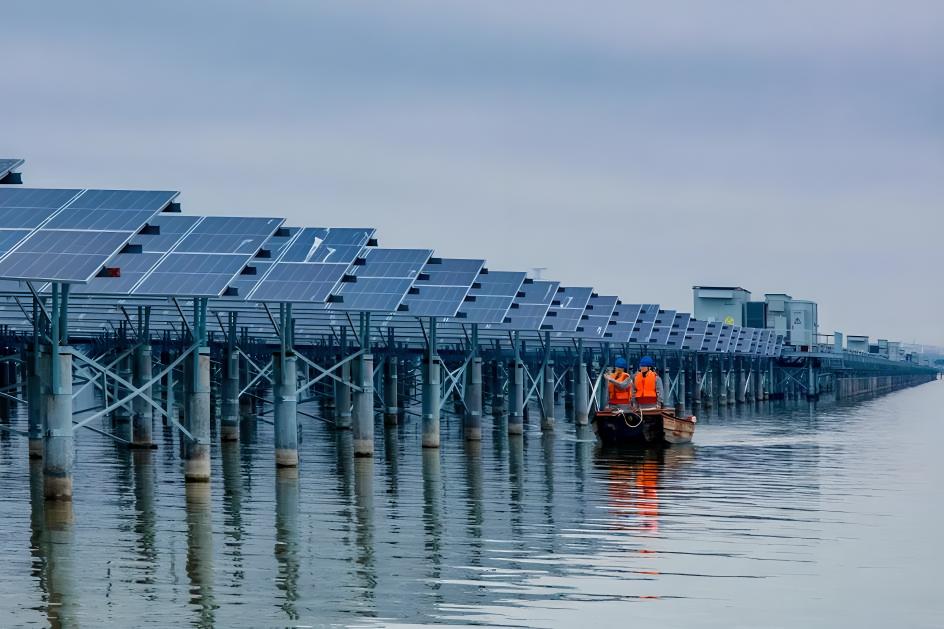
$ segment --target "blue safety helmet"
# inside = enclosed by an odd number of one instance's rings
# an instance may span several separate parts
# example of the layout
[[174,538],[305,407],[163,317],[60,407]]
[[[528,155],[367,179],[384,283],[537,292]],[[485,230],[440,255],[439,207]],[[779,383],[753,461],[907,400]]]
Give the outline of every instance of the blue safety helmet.
[[621,356],[620,356],[616,358],[614,363],[616,368],[627,369],[627,361]]
[[646,356],[640,359],[639,366],[644,367],[654,368],[655,364],[654,360],[648,356]]

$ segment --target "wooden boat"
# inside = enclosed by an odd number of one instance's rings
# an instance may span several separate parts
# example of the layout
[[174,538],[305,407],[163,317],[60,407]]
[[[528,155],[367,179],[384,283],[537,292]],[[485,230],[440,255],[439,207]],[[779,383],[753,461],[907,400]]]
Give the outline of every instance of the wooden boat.
[[594,429],[604,446],[659,446],[689,443],[692,439],[697,420],[695,416],[677,417],[672,409],[642,410],[605,409],[597,412],[592,419]]

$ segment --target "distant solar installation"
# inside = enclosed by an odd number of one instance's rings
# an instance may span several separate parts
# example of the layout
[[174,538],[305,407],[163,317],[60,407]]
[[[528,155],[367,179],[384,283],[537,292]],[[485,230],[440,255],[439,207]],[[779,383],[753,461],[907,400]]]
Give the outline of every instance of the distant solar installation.
[[484,265],[484,260],[472,259],[431,258],[424,267],[419,277],[414,283],[404,300],[408,314],[415,316],[434,317],[455,317]]
[[325,303],[349,272],[351,267],[371,241],[375,232],[374,228],[293,228],[284,233],[277,233],[262,246],[272,258],[260,260],[257,265],[258,279],[241,278],[232,284],[247,299],[254,301],[299,302]]
[[224,217],[201,217],[133,288],[133,295],[189,296],[198,297],[217,297],[223,294],[232,280],[243,271],[260,249],[263,243],[282,225],[282,218]]
[[592,295],[585,310],[580,323],[574,335],[576,338],[591,339],[603,339],[612,315],[617,306],[618,300],[617,296],[610,296]]
[[718,340],[715,351],[719,353],[725,353],[728,351],[728,347],[731,341],[732,329],[731,325],[725,323],[721,325],[718,336]]
[[659,310],[653,325],[648,342],[650,344],[663,346],[668,344],[668,340],[675,317],[676,311],[672,310]]
[[659,304],[646,304],[643,305],[638,319],[632,331],[629,342],[636,343],[647,343],[659,312]]
[[501,329],[535,331],[540,330],[550,306],[556,295],[559,283],[555,281],[537,280],[526,279],[520,291],[509,310],[504,323],[495,327]]
[[5,253],[0,260],[0,276],[9,279],[84,283],[90,280],[117,251],[156,214],[167,207],[179,193],[166,191],[81,190],[74,189],[60,190],[17,188],[0,188],[0,224],[7,226],[20,225],[34,230]]
[[773,356],[776,343],[775,332],[772,330],[766,330],[765,346],[764,351],[765,356]]
[[628,343],[644,306],[640,304],[621,304],[615,308],[611,321],[604,335],[604,339],[617,343]]
[[499,324],[503,322],[516,296],[521,288],[526,276],[525,272],[501,271],[495,271],[489,270],[480,274],[469,292],[469,299],[462,303],[457,314],[463,322],[482,324],[487,329],[493,324]]
[[726,353],[735,353],[742,326],[732,325],[728,331],[725,347],[719,351]]
[[[559,287],[548,311],[545,322],[553,333],[571,333],[575,332],[580,323],[593,292],[592,287]],[[556,334],[551,336],[560,336]]]
[[0,183],[5,183],[4,180],[9,174],[21,166],[25,162],[21,159],[9,159],[5,158],[0,160]]
[[337,310],[394,312],[400,310],[400,305],[432,254],[430,249],[396,249],[368,248],[364,253],[363,262],[351,268],[355,281],[341,283],[336,293],[343,301],[326,304],[328,308]]
[[676,313],[674,320],[671,327],[666,345],[671,348],[681,349],[688,327],[691,316],[689,313]]
[[706,321],[699,320],[692,318],[689,323],[689,327],[683,345],[683,349],[693,351],[700,351],[704,340],[708,324]]

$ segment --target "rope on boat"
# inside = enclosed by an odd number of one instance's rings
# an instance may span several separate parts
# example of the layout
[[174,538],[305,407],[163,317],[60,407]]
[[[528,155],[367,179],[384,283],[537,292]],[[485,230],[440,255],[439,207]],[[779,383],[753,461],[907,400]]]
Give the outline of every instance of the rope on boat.
[[630,428],[634,428],[638,427],[642,424],[643,420],[642,414],[638,414],[638,420],[635,424],[631,424],[627,419],[626,413],[621,413],[624,422],[626,426]]

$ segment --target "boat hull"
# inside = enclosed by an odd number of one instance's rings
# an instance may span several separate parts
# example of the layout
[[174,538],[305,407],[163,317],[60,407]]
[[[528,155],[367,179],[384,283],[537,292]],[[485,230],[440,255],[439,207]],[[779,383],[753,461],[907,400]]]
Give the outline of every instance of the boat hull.
[[650,447],[689,443],[693,436],[695,424],[694,417],[682,418],[676,417],[669,409],[651,412],[625,411],[607,409],[596,413],[593,419],[594,430],[604,446],[645,446]]

